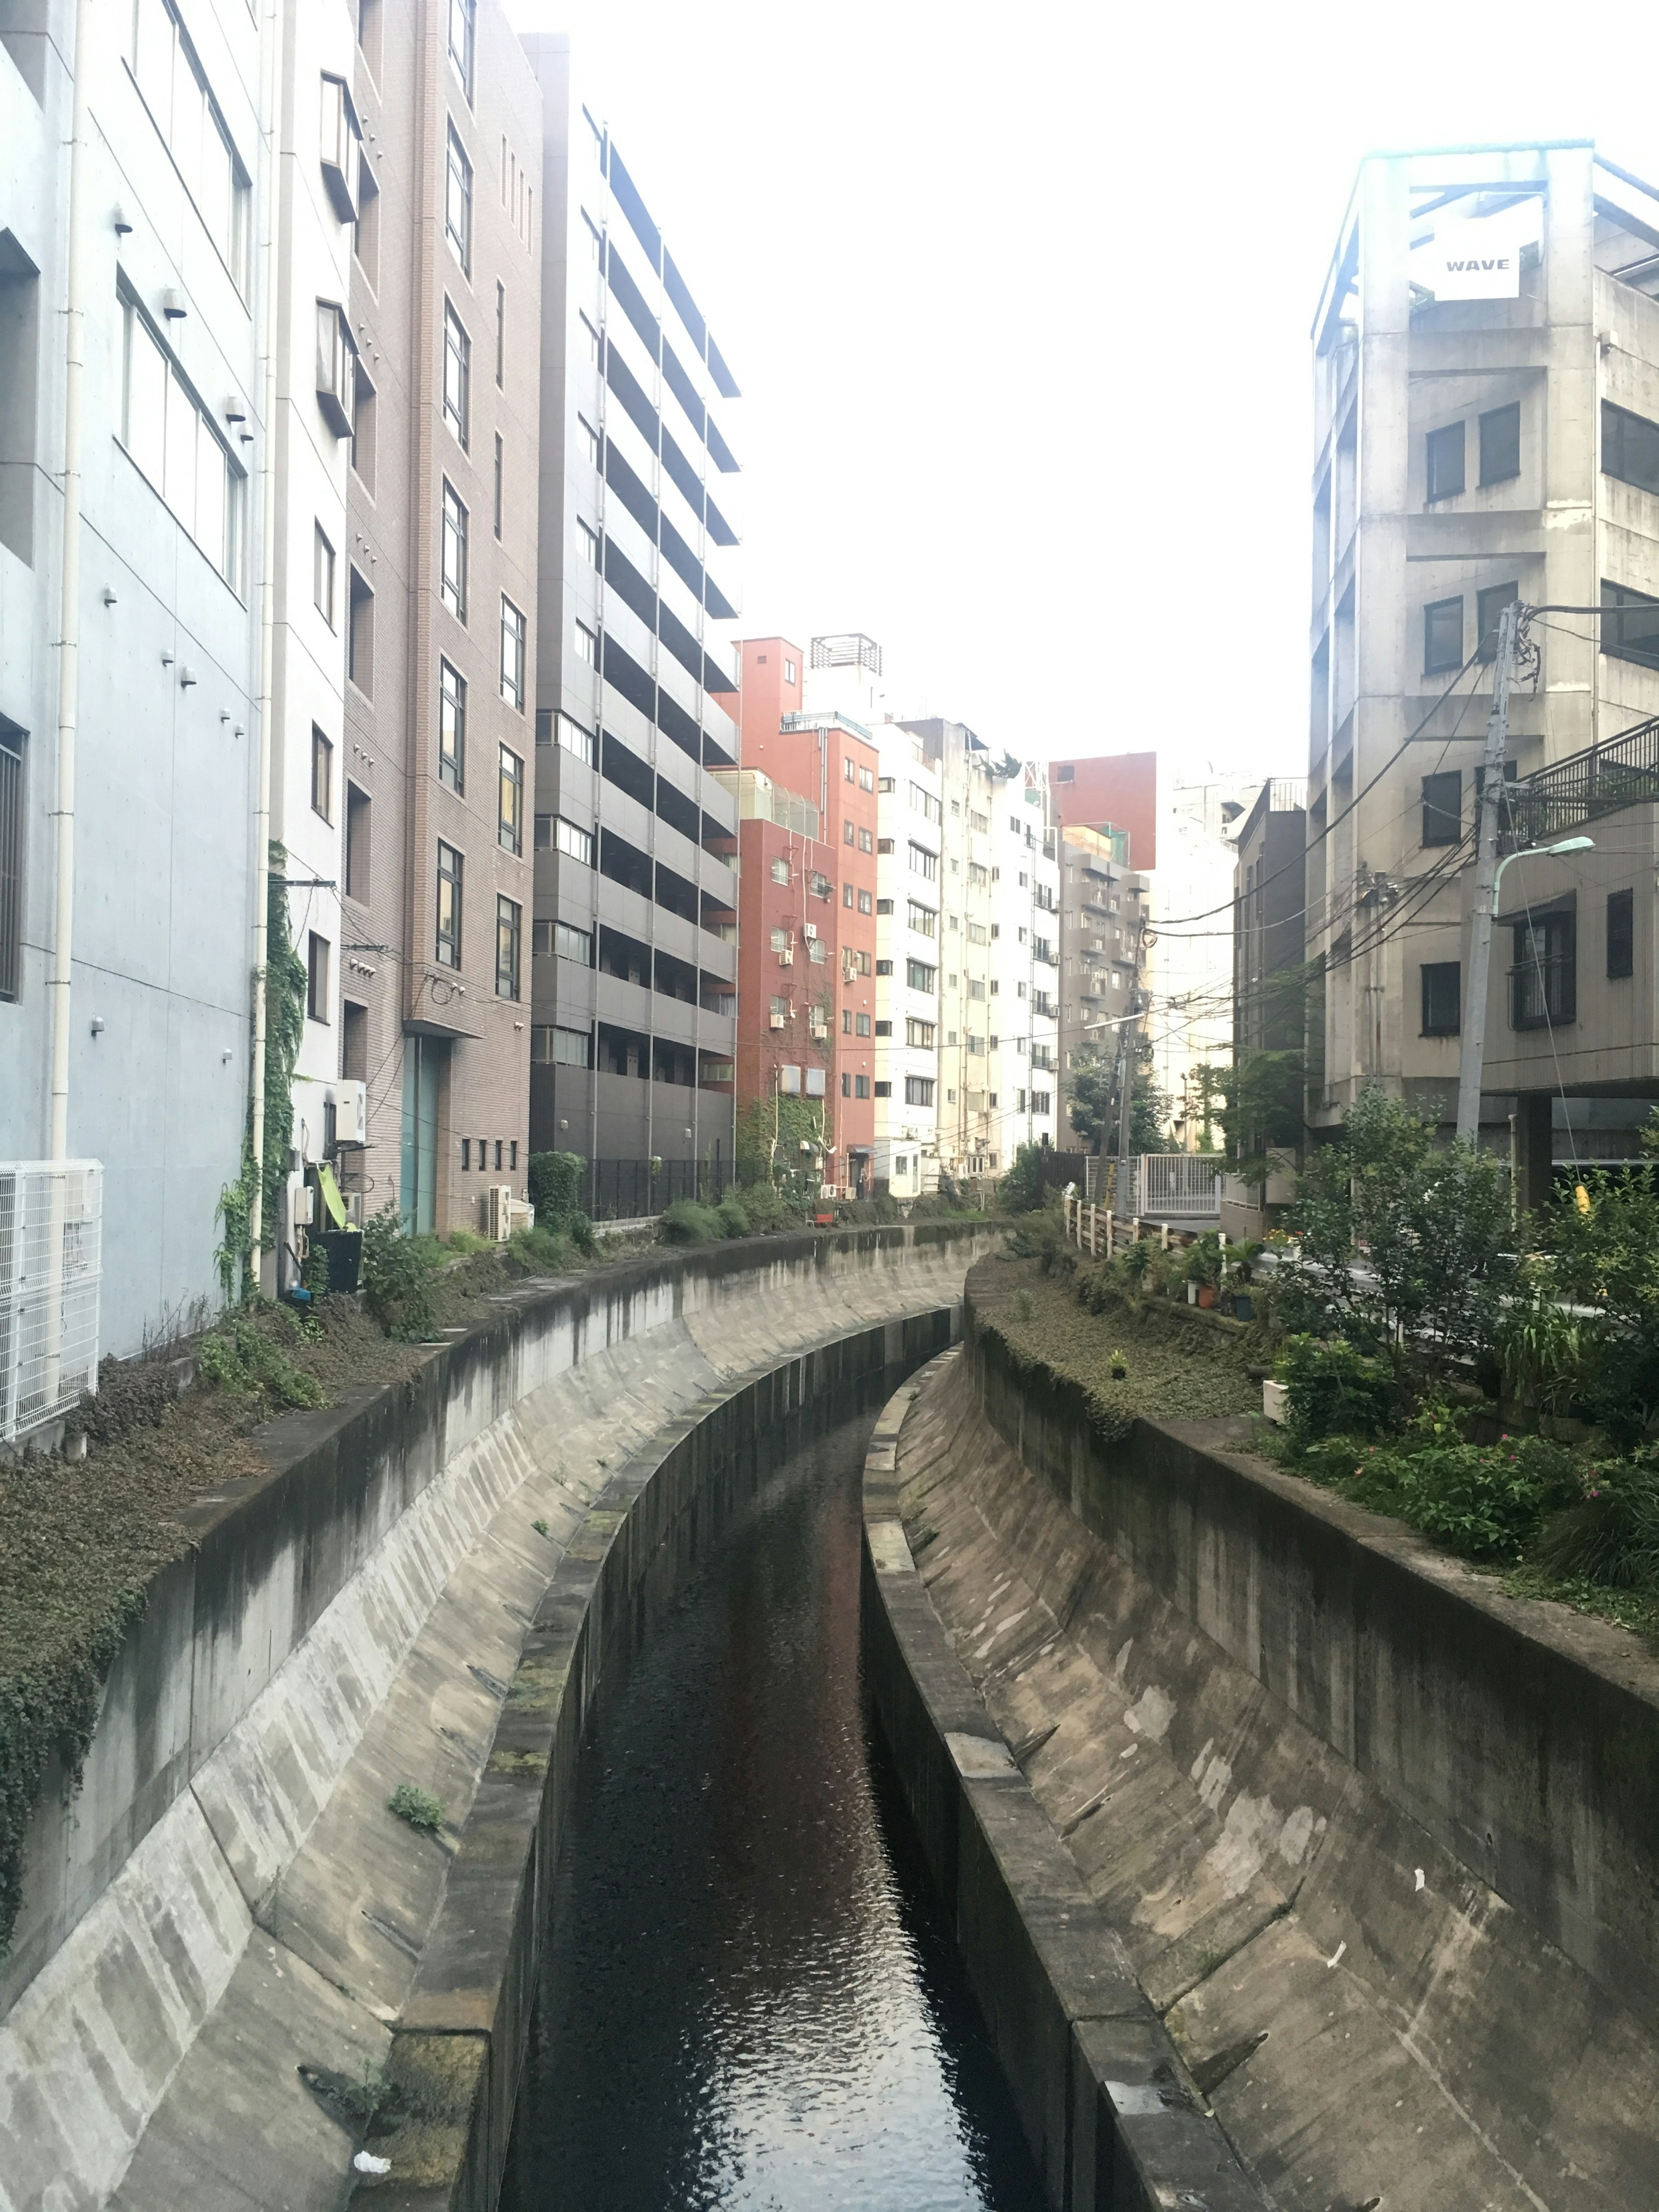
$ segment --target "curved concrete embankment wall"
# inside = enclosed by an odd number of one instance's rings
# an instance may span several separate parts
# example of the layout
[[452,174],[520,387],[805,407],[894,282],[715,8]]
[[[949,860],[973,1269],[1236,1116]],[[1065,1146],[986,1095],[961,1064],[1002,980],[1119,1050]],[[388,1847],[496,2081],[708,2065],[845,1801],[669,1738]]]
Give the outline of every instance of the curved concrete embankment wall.
[[969,1273],[964,1347],[930,1370],[900,1438],[895,1476],[928,1609],[1029,1778],[1035,1797],[1244,2161],[1279,2204],[1304,2212],[1377,2202],[1392,2212],[1466,2204],[1597,2212],[1659,2203],[1656,1932],[1659,1932],[1659,1662],[1606,1624],[1519,1599],[1393,1523],[1350,1507],[1228,1445],[1228,1424],[1139,1425],[1119,1443],[1099,1437],[1079,1390],[1045,1370],[1017,1366],[987,1319],[1005,1291],[999,1268]]
[[[23,1914],[0,1991],[0,2207],[170,2207],[337,2203],[357,2136],[299,2080],[300,2063],[360,2081],[394,2059],[393,2029],[430,2037],[449,2063],[448,2091],[423,2090],[386,2187],[426,2203],[489,2203],[512,2098],[539,1895],[552,1860],[562,1770],[604,1655],[587,1616],[592,1596],[637,1587],[642,1562],[738,1429],[886,1359],[922,1356],[898,1317],[954,1310],[966,1263],[990,1233],[938,1224],[736,1245],[665,1255],[503,1299],[501,1316],[437,1352],[409,1383],[276,1424],[264,1437],[270,1474],[199,1500],[188,1518],[193,1549],[161,1575],[112,1671],[79,1796],[49,1790],[31,1829]],[[447,1808],[436,1838],[393,1820],[385,1801],[400,1779],[434,1792]],[[450,1891],[493,1911],[513,1886],[509,1949],[492,1970],[483,1924],[454,1918]],[[576,1659],[574,1699],[550,1653],[567,1632]],[[526,1789],[542,1809],[521,1833]],[[541,1753],[514,1737],[546,1730]],[[735,1411],[733,1381],[757,1383]]]

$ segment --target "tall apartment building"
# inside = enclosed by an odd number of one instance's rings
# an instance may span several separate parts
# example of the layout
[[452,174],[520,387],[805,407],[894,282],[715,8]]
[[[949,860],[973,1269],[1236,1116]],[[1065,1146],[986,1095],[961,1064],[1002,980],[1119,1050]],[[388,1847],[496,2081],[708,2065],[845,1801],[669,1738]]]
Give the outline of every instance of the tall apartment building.
[[[1151,878],[1127,865],[1132,840],[1127,830],[1103,831],[1079,825],[1060,831],[1059,1058],[1067,1075],[1093,1057],[1117,1065],[1126,1027],[1141,1026],[1150,975],[1145,937]],[[1066,1103],[1062,1123],[1064,1149],[1091,1150],[1097,1147],[1078,1133]],[[1115,1132],[1102,1136],[1097,1148],[1105,1154],[1117,1151]]]
[[874,1172],[878,1190],[904,1199],[938,1189],[939,1160],[941,944],[949,933],[940,908],[944,858],[944,803],[939,765],[919,738],[890,721],[873,726],[878,755]]
[[551,34],[524,40],[544,100],[544,144],[537,196],[542,262],[540,505],[531,1112],[532,1146],[605,1158],[732,1158],[736,951],[736,802],[712,772],[738,765],[731,628],[737,615],[735,459],[726,433],[738,389],[678,263],[605,125],[573,83],[568,40]]
[[[1548,816],[1547,843],[1606,805],[1612,780],[1597,770],[1639,756],[1659,707],[1659,194],[1583,143],[1436,150],[1364,161],[1337,240],[1313,330],[1316,417],[1308,844],[1309,948],[1326,957],[1323,997],[1311,1015],[1309,1117],[1334,1126],[1364,1084],[1380,1080],[1443,1126],[1454,1121],[1467,957],[1467,886],[1497,617],[1509,600],[1592,611],[1545,617],[1531,632],[1536,654],[1510,699],[1509,766],[1520,792],[1509,842]],[[1659,1048],[1649,1035],[1659,927],[1654,908],[1653,806],[1644,802],[1598,833],[1594,854],[1522,860],[1506,872],[1487,1014],[1483,1126],[1504,1139],[1514,1108],[1527,1197],[1549,1173],[1550,1094],[1659,1096]]]
[[[100,1192],[76,1195],[102,1224],[102,1316],[45,1386],[17,1383],[19,1348],[33,1322],[15,1304],[21,1195],[8,1175],[0,1190],[7,1261],[0,1292],[0,1437],[74,1399],[98,1350],[131,1352],[162,1315],[217,1295],[216,1201],[240,1167],[248,1097],[264,471],[268,459],[262,359],[265,278],[259,255],[270,186],[261,145],[261,22],[240,3],[191,9],[188,30],[163,0],[93,15],[96,41],[77,55],[71,0],[6,10],[0,34],[0,1159],[100,1161]],[[66,315],[74,72],[82,70],[89,122],[81,154],[82,318]],[[66,350],[83,329],[78,453],[67,449]],[[64,603],[66,479],[79,478],[78,578]],[[54,1036],[64,1048],[54,1116]],[[95,1240],[82,1256],[96,1285]]]
[[337,1071],[367,1085],[366,1146],[341,1158],[371,1212],[393,1195],[411,1229],[487,1226],[490,1188],[525,1189],[529,1141],[532,770],[534,759],[542,253],[541,94],[523,51],[495,0],[358,0],[353,94],[361,142],[344,165],[356,189],[338,200],[353,243],[346,339],[354,354],[351,406],[340,440],[350,459],[346,533],[331,561],[345,667],[343,752],[332,777],[342,889]]
[[[744,1066],[751,1063],[754,1040],[770,1036],[777,997],[804,1011],[824,1015],[835,1044],[830,1085],[833,1120],[825,1170],[825,1182],[853,1197],[872,1194],[874,1175],[878,924],[876,914],[878,751],[872,732],[838,707],[813,708],[809,702],[805,654],[790,641],[771,638],[744,641],[739,649],[739,737],[744,771],[757,771],[817,809],[822,854],[811,860],[813,901],[834,910],[833,957],[826,982],[812,972],[811,946],[793,990],[774,988],[746,1006],[740,989],[737,1020],[750,1048],[741,1055]],[[783,963],[787,948],[773,948],[769,933],[781,923],[768,921],[768,945],[750,948],[765,963]],[[745,925],[754,893],[744,846]],[[755,1096],[740,1087],[740,1105]],[[813,652],[822,657],[823,641],[814,641]]]

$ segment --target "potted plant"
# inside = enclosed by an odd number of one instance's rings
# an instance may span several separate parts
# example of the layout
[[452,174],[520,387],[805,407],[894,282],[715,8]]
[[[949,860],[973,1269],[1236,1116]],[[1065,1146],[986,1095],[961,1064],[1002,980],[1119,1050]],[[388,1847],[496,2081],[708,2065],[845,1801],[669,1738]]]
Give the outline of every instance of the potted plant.
[[1224,1263],[1218,1233],[1208,1231],[1196,1238],[1188,1250],[1186,1270],[1189,1302],[1206,1309],[1212,1309],[1217,1304]]

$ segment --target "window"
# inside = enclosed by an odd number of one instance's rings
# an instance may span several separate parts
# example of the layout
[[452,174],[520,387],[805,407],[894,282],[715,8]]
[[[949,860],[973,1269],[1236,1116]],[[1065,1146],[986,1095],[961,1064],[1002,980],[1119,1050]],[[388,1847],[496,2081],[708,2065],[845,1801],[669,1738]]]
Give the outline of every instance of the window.
[[1601,623],[1602,653],[1627,659],[1659,668],[1659,599],[1603,580],[1601,596],[1605,612]]
[[1424,847],[1457,845],[1462,836],[1461,771],[1451,771],[1428,775],[1422,779],[1422,817],[1421,841]]
[[477,0],[448,0],[447,43],[449,57],[470,104],[472,98]]
[[1497,658],[1499,622],[1504,609],[1519,599],[1519,582],[1512,581],[1481,590],[1477,595],[1478,659],[1483,663],[1492,664]]
[[1421,1033],[1427,1036],[1458,1035],[1461,1024],[1461,963],[1457,962],[1424,963],[1421,969]]
[[1606,923],[1606,975],[1611,980],[1628,979],[1633,975],[1634,961],[1633,914],[1633,890],[1626,889],[1609,892],[1607,898]]
[[532,1060],[542,1064],[556,1064],[590,1069],[592,1064],[591,1032],[548,1024],[538,1024],[532,1029]]
[[1429,604],[1425,608],[1425,672],[1431,674],[1459,669],[1463,662],[1462,599],[1460,596]]
[[1515,926],[1515,961],[1510,971],[1510,1026],[1517,1030],[1570,1025],[1576,1020],[1576,916],[1571,911],[1557,911],[1534,916]]
[[844,908],[850,909],[854,906],[854,887],[849,880],[842,886],[843,896],[842,902]]
[[769,934],[770,949],[775,951],[784,951],[791,947],[791,933],[787,928],[779,926],[772,926]]
[[341,222],[355,222],[357,218],[356,187],[360,167],[361,129],[351,96],[343,79],[325,73],[320,78],[319,159],[325,185]]
[[1046,1116],[1052,1113],[1052,1094],[1048,1091],[1032,1091],[1031,1096],[1031,1109],[1036,1115]]
[[908,903],[908,925],[912,931],[930,938],[937,936],[938,915],[936,910],[931,909],[914,901]]
[[468,447],[470,437],[470,337],[452,303],[446,300],[444,311],[442,409],[444,421],[464,449]]
[[890,977],[893,972],[893,963],[891,959],[879,958],[875,962],[875,973],[878,977]]
[[[596,742],[592,732],[562,712],[554,713],[550,710],[538,710],[537,720],[537,743],[551,743],[556,736],[559,745],[581,760],[591,768],[596,764]],[[546,720],[546,732],[544,736],[544,716]]]
[[591,932],[562,921],[537,927],[548,928],[551,936],[551,950],[556,957],[585,968],[593,966],[593,939]]
[[533,818],[533,849],[539,852],[553,849],[552,830],[554,817],[538,812]]
[[523,710],[526,674],[526,623],[525,615],[503,595],[501,611],[501,659],[500,682],[502,698],[521,714]]
[[522,816],[524,786],[524,768],[522,759],[506,744],[499,746],[498,799],[498,843],[514,855],[522,853]]
[[938,855],[928,849],[912,842],[908,846],[909,870],[929,881],[936,881],[938,878]]
[[243,521],[246,481],[162,344],[134,303],[123,297],[124,348],[121,441],[130,456],[223,580],[239,592],[241,585]]
[[906,963],[907,981],[908,988],[932,995],[937,992],[937,967],[912,958]]
[[494,438],[493,507],[494,534],[498,542],[502,537],[503,479],[504,471],[504,447],[502,435],[498,431]]
[[438,843],[435,930],[435,958],[438,963],[454,969],[461,967],[464,857],[459,851],[441,841]]
[[867,1037],[872,1035],[871,1016],[866,1012],[860,1012],[855,1015],[854,1029],[857,1036]]
[[[851,819],[845,819],[843,825],[843,843],[850,848],[855,842],[855,826]],[[849,781],[851,779],[853,763],[849,759],[847,763]]]
[[798,680],[798,668],[795,660],[786,656],[783,664],[785,683],[793,684]]
[[874,1033],[877,1038],[890,1038],[892,1032],[892,1024],[890,1020],[878,1019],[874,1024]]
[[904,1102],[907,1105],[930,1108],[934,1104],[935,1079],[919,1076],[906,1076],[904,1090]]
[[[874,1097],[878,1100],[890,1098],[892,1087],[890,1081],[878,1079],[874,1086]],[[901,1174],[903,1170],[903,1162],[899,1160],[895,1162],[895,1171]]]
[[858,849],[866,854],[873,853],[873,839],[872,831],[866,828],[860,827],[858,831],[857,839]]
[[872,892],[866,889],[860,889],[857,893],[857,909],[860,914],[866,915],[872,915],[873,898]]
[[332,629],[335,625],[335,550],[319,523],[314,525],[313,568],[313,595],[315,606]]
[[595,632],[580,621],[574,623],[574,648],[578,659],[590,666],[598,667],[598,639]]
[[453,124],[448,126],[445,210],[446,238],[464,273],[470,275],[471,236],[473,168]]
[[984,1000],[987,995],[985,981],[981,979],[969,979],[968,985],[968,995],[970,1000]]
[[467,685],[465,678],[446,660],[441,660],[439,775],[441,783],[459,795],[465,792],[465,780]]
[[578,416],[578,427],[581,443],[590,465],[598,468],[599,462],[599,434],[584,417]]
[[375,447],[375,390],[360,368],[354,380],[352,426],[349,449],[350,465],[366,487],[372,490],[374,483]]
[[581,552],[589,564],[597,570],[600,565],[600,542],[598,533],[586,523],[579,519],[577,526]]
[[1659,424],[1605,401],[1601,404],[1602,471],[1617,479],[1650,492],[1659,493]]
[[988,815],[970,810],[969,816],[969,830],[982,834],[988,834],[989,822]]
[[967,926],[967,934],[969,944],[984,945],[988,943],[988,934],[985,925],[970,921]]
[[346,787],[346,814],[344,862],[346,895],[362,904],[368,902],[370,886],[372,804],[369,794],[349,781]]
[[311,803],[313,811],[325,822],[332,823],[333,744],[321,730],[313,724],[312,741]]
[[935,823],[942,823],[943,814],[940,799],[912,781],[908,786],[910,808],[921,813],[926,819]]
[[495,313],[495,381],[499,389],[504,386],[504,357],[506,293],[504,283],[498,281],[495,289],[496,298]]
[[340,303],[320,300],[316,302],[317,350],[315,380],[319,407],[335,437],[349,437],[353,427],[356,349],[344,311]]
[[1460,422],[1427,434],[1426,447],[1426,498],[1431,502],[1461,494],[1465,490],[1465,424]]
[[843,1097],[850,1097],[852,1094],[852,1078],[849,1073],[842,1073],[841,1079],[841,1090]]
[[890,837],[884,837],[877,840],[876,849],[878,854],[885,856],[893,854],[895,848],[895,840]]
[[307,1018],[325,1024],[329,1021],[330,942],[314,931],[308,936]]
[[555,846],[559,852],[590,867],[593,865],[594,836],[592,832],[559,816],[555,821]]
[[1480,481],[1483,486],[1513,478],[1520,475],[1521,410],[1518,400],[1481,414],[1479,419]]
[[579,321],[589,363],[597,367],[599,357],[599,333],[586,314],[579,313]]
[[775,883],[786,885],[791,881],[790,862],[787,857],[780,856],[774,859],[770,865],[771,879]]
[[467,508],[446,479],[442,492],[441,594],[444,605],[463,623],[466,618],[469,519]]
[[842,1033],[850,1036],[853,1032],[853,1013],[851,1008],[843,1008],[842,1013]]
[[984,888],[988,884],[989,878],[987,868],[983,864],[969,860],[968,866],[968,878],[970,887]]
[[380,217],[379,182],[367,154],[359,149],[356,160],[356,215],[352,223],[353,252],[371,289],[378,287]]
[[514,1000],[520,999],[522,909],[519,903],[504,896],[497,896],[497,915],[495,988],[497,996]]
[[240,291],[246,293],[249,193],[247,179],[233,149],[229,134],[173,10],[161,0],[141,0],[140,5],[119,12],[132,27],[132,45],[129,57],[140,91],[206,231]]
[[866,792],[873,793],[875,788],[875,780],[873,769],[861,765],[859,770],[860,787]]
[[355,567],[349,569],[347,641],[347,675],[354,685],[366,696],[372,696],[374,682],[374,591]]
[[856,1098],[867,1100],[871,1096],[869,1075],[864,1073],[858,1073],[854,1079],[854,1091]]
[[23,866],[26,835],[23,791],[22,731],[0,717],[0,999],[15,1000],[21,996],[23,923]]
[[913,1018],[906,1018],[906,1042],[908,1046],[931,1051],[935,1046],[936,1028],[933,1023]]

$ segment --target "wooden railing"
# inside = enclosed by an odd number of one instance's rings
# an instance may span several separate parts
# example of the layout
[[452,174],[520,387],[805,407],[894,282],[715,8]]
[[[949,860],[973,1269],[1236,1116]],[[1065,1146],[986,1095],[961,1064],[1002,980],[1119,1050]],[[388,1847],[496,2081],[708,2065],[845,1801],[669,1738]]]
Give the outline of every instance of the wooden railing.
[[[1066,1238],[1093,1257],[1110,1257],[1126,1249],[1146,1235],[1155,1239],[1162,1250],[1181,1249],[1194,1243],[1202,1231],[1179,1229],[1166,1222],[1144,1222],[1139,1215],[1120,1213],[1067,1194],[1062,1194]],[[1224,1233],[1219,1239],[1224,1250],[1226,1240]]]

